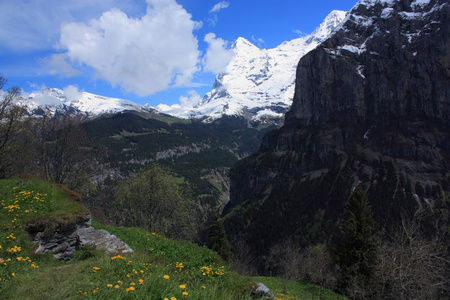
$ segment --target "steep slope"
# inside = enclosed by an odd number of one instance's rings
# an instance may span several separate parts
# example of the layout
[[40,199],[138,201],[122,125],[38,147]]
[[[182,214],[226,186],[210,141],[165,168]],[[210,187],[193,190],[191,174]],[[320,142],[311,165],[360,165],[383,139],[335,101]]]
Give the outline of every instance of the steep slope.
[[450,97],[450,25],[450,6],[447,0],[402,1],[398,0],[363,0],[357,3],[340,26],[331,37],[301,59],[297,68],[295,94],[291,110],[287,113],[284,126],[265,135],[259,152],[237,164],[231,172],[230,202],[225,209],[226,219],[225,225],[233,239],[244,238],[258,256],[265,255],[270,246],[288,237],[294,237],[304,244],[311,244],[325,241],[336,228],[343,212],[344,206],[353,188],[359,184],[366,190],[376,219],[383,228],[389,231],[420,208],[433,212],[424,223],[432,233],[438,225],[432,221],[448,211],[444,198],[450,191]]
[[294,91],[295,69],[299,59],[327,38],[344,18],[346,13],[342,11],[334,11],[329,14],[318,28],[311,34],[294,40],[285,42],[273,49],[261,49],[240,36],[232,46],[234,57],[228,65],[226,72],[217,76],[211,92],[207,93],[195,108],[187,110],[173,110],[166,107],[166,113],[182,117],[206,118],[212,120],[219,118],[223,115],[237,115],[242,116],[254,123],[265,122],[279,124],[283,121],[284,114],[290,107]]

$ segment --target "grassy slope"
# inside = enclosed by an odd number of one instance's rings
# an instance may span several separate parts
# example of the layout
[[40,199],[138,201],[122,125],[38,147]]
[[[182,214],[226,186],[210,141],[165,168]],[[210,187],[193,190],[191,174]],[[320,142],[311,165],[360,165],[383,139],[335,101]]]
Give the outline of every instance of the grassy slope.
[[[224,264],[214,252],[189,242],[179,242],[167,239],[154,233],[149,233],[139,229],[112,227],[93,222],[94,227],[106,229],[121,238],[134,249],[135,253],[121,256],[107,255],[104,252],[89,248],[77,251],[75,258],[69,262],[56,261],[49,255],[32,255],[32,249],[36,247],[24,229],[28,223],[41,223],[47,225],[69,222],[87,213],[86,209],[66,192],[55,186],[35,179],[0,180],[0,199],[2,206],[0,213],[0,294],[2,299],[155,299],[235,299],[251,299],[248,293],[252,278],[241,277]],[[279,280],[272,278],[257,278],[256,280],[281,291]],[[301,296],[294,297],[277,293],[278,299],[311,299],[311,293],[306,293],[303,288]],[[289,290],[289,295],[294,295],[298,290]],[[335,296],[327,299],[337,299]]]

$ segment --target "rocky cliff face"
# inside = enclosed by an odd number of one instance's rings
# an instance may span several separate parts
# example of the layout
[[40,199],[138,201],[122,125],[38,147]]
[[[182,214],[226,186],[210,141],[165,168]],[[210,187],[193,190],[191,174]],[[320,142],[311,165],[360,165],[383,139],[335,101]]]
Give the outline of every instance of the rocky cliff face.
[[259,152],[238,164],[232,172],[230,202],[224,212],[227,216],[225,224],[232,237],[240,236],[248,240],[256,241],[254,253],[262,255],[269,246],[289,236],[295,236],[305,244],[323,242],[336,227],[352,189],[361,183],[369,196],[376,219],[386,230],[421,207],[428,208],[437,215],[445,193],[450,192],[450,37],[450,4],[444,0],[360,0],[331,37],[301,59],[297,68],[295,94],[291,110],[286,114],[285,125],[279,130],[266,134]]

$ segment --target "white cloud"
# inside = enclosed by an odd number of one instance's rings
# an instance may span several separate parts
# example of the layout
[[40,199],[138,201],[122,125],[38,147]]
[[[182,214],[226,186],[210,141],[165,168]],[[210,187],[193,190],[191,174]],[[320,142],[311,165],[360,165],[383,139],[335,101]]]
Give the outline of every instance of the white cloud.
[[40,62],[52,75],[61,74],[66,77],[71,77],[79,74],[79,73],[76,69],[71,66],[67,60],[68,59],[67,54],[62,53],[60,54],[54,54],[50,56],[40,60]]
[[294,33],[298,35],[299,37],[303,37],[307,35],[308,35],[308,34],[302,31],[297,29],[298,30],[294,30]]
[[229,2],[223,1],[218,3],[209,11],[209,12],[211,16],[208,19],[208,21],[211,26],[215,26],[218,21],[218,17],[217,13],[226,8],[229,7]]
[[82,93],[83,92],[79,91],[78,87],[73,85],[70,85],[65,87],[64,86],[63,91],[64,95],[68,98],[66,99],[70,101],[74,100],[78,100],[82,98]]
[[139,96],[150,95],[173,86],[189,85],[193,75],[198,69],[199,55],[197,39],[192,32],[198,25],[176,0],[148,0],[148,7],[145,15],[140,18],[131,18],[119,9],[112,9],[103,13],[100,18],[91,20],[87,23],[68,23],[62,26],[60,39],[58,44],[59,50],[64,50],[72,63],[77,63],[88,66],[94,69],[96,73],[95,77],[107,81],[113,86],[119,86],[127,93],[133,93]]
[[181,108],[185,109],[189,109],[194,108],[198,105],[202,98],[201,97],[195,90],[189,90],[188,92],[188,96],[180,96],[179,100],[181,105]]
[[20,52],[24,53],[41,50],[48,50],[52,49],[53,44],[58,40],[61,24],[77,20],[83,22],[87,21],[93,18],[98,18],[103,12],[112,8],[116,7],[132,15],[138,15],[140,10],[145,9],[145,3],[141,3],[133,1],[111,0],[92,0],[88,1],[72,0],[47,0],[43,1],[27,0],[22,0],[18,1],[0,1],[0,10],[1,14],[0,23],[0,52],[11,52],[15,53]]
[[220,38],[216,38],[216,35],[213,33],[209,33],[205,35],[204,40],[209,44],[204,57],[203,58],[203,70],[207,72],[218,73],[225,72],[227,66],[233,57],[235,53],[230,49],[226,49],[227,42]]
[[229,7],[229,2],[223,1],[221,2],[220,2],[215,5],[214,6],[210,11],[210,13],[216,13],[225,8]]
[[256,37],[252,35],[252,39],[253,43],[259,47],[260,48],[262,48],[265,44],[265,43],[264,39],[260,38],[256,38]]

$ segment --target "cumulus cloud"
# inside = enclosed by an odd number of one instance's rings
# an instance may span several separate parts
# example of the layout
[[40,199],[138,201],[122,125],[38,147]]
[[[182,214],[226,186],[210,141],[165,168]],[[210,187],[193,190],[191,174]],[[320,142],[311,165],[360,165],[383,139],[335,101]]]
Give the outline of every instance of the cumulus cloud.
[[216,13],[225,8],[229,7],[229,2],[223,1],[221,2],[220,2],[215,5],[214,6],[210,11],[210,13]]
[[193,75],[198,69],[199,57],[198,42],[192,31],[200,25],[192,20],[190,15],[174,0],[147,0],[148,7],[145,15],[139,18],[128,17],[122,10],[114,8],[103,13],[100,18],[93,19],[86,23],[71,22],[62,26],[58,46],[72,63],[88,66],[95,70],[95,77],[109,82],[113,86],[120,86],[125,93],[133,93],[139,96],[150,95],[173,86],[189,85]]
[[203,70],[207,72],[217,73],[221,73],[226,71],[226,67],[234,56],[234,52],[230,49],[227,49],[227,42],[221,38],[216,37],[215,33],[209,33],[205,35],[204,41],[205,41],[209,44],[204,57],[203,58]]
[[202,98],[201,97],[195,90],[189,90],[188,92],[188,96],[181,96],[179,99],[181,108],[188,109],[194,108],[198,105]]
[[63,92],[67,99],[67,100],[71,101],[74,100],[78,100],[82,98],[82,93],[77,86],[73,85],[70,85],[63,88]]

